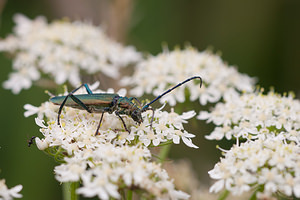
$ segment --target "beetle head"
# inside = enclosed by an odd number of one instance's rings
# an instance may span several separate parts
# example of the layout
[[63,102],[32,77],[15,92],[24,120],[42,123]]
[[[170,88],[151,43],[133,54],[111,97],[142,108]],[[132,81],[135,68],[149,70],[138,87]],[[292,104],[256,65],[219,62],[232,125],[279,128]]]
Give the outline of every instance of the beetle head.
[[132,119],[140,124],[142,121],[143,123],[143,120],[141,114],[141,110],[139,109],[135,109],[131,114]]

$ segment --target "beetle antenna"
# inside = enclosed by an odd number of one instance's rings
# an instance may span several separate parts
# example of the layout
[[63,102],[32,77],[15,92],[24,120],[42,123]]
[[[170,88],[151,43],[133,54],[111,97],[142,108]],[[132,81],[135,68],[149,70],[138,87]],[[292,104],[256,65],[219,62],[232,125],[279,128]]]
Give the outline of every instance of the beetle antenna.
[[179,87],[187,82],[197,78],[200,79],[200,89],[202,85],[202,78],[199,76],[195,76],[190,78],[189,78],[173,87],[163,93],[150,102],[144,106],[143,105],[142,111],[143,111],[147,110],[150,105],[165,95],[178,87]]

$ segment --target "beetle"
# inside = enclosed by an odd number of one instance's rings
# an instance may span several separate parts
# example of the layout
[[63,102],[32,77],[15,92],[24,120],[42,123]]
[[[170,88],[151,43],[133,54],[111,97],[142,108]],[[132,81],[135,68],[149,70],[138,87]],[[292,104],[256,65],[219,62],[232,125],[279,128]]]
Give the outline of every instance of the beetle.
[[[117,94],[109,93],[93,93],[87,84],[83,84],[69,93],[68,95],[64,96],[56,96],[51,98],[50,101],[55,104],[60,106],[59,108],[57,121],[60,126],[60,117],[63,107],[66,106],[78,109],[85,110],[90,113],[102,113],[95,135],[97,135],[105,112],[112,114],[113,112],[119,117],[123,124],[126,131],[130,133],[121,115],[125,115],[130,116],[133,120],[139,124],[144,121],[141,114],[147,110],[152,110],[153,113],[150,125],[152,128],[152,124],[154,117],[154,110],[149,106],[165,95],[180,86],[191,80],[196,79],[200,79],[200,89],[202,85],[202,78],[199,76],[193,76],[180,83],[169,89],[157,97],[153,100],[142,107],[138,99],[134,97],[122,97]],[[87,94],[82,94],[74,95],[74,93],[82,87],[85,87]]]

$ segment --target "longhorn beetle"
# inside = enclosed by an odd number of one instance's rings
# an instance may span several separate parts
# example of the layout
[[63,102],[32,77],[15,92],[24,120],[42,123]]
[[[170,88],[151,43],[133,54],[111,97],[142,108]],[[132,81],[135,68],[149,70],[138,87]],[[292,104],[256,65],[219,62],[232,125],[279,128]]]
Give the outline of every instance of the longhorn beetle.
[[[63,107],[66,106],[78,109],[85,110],[90,113],[102,113],[96,132],[96,136],[97,135],[105,112],[112,113],[114,112],[120,119],[122,122],[126,131],[130,132],[127,127],[121,115],[127,115],[131,117],[135,121],[140,124],[143,120],[141,114],[147,110],[152,110],[153,113],[150,125],[152,128],[152,124],[154,117],[154,111],[152,107],[148,107],[153,103],[168,93],[180,86],[191,80],[196,79],[200,79],[200,89],[202,84],[202,80],[200,76],[195,76],[190,78],[189,78],[166,91],[157,97],[153,100],[142,107],[138,99],[134,97],[122,97],[117,94],[105,93],[93,93],[87,84],[83,84],[79,87],[75,89],[65,96],[56,96],[50,99],[51,102],[55,104],[60,106],[58,113],[58,125],[60,125],[60,117]],[[88,94],[82,94],[74,95],[74,93],[84,86]],[[138,106],[134,101],[138,102]]]

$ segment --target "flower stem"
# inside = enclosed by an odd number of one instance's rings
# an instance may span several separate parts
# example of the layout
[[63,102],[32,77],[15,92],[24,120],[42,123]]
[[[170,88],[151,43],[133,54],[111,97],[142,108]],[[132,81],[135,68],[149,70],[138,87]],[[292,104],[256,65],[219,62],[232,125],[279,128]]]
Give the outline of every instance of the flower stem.
[[159,159],[162,164],[166,159],[169,153],[171,146],[171,144],[163,146],[162,145],[159,155]]
[[224,190],[219,197],[218,200],[224,200],[228,197],[229,193],[229,191],[228,190]]
[[128,190],[127,193],[127,200],[132,200],[133,196],[133,194],[132,190]]
[[79,199],[77,194],[76,193],[76,189],[78,188],[79,184],[79,182],[65,182],[62,184],[63,196],[63,200],[77,200]]

